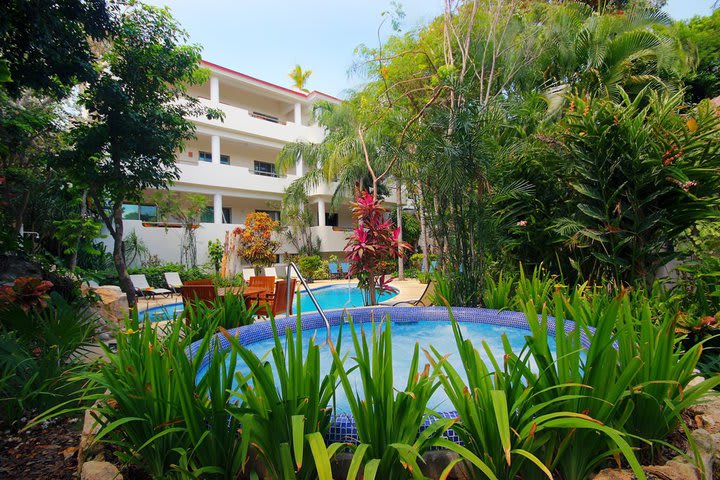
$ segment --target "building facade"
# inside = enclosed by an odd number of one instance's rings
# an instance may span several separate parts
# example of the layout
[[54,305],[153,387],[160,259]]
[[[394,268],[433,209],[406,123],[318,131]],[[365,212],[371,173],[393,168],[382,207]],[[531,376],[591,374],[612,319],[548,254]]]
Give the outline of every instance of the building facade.
[[[282,174],[276,169],[276,160],[281,149],[289,143],[297,141],[318,142],[323,140],[324,130],[313,123],[312,106],[319,101],[340,102],[337,98],[315,91],[308,93],[283,87],[204,61],[203,66],[211,71],[208,83],[191,87],[188,92],[206,106],[223,110],[224,120],[210,120],[204,117],[193,118],[197,128],[196,135],[177,156],[180,178],[170,187],[171,191],[205,195],[207,206],[196,232],[198,265],[207,262],[207,246],[209,241],[217,239],[223,241],[226,232],[241,225],[249,213],[263,211],[279,221],[281,200],[285,189],[306,170],[301,158],[295,169]],[[135,233],[148,247],[149,252],[164,262],[180,262],[182,229],[158,217],[158,208],[150,199],[153,192],[147,191],[144,202],[124,205],[125,236]],[[331,212],[329,206],[335,185],[321,185],[309,194],[309,205],[313,218],[312,235],[320,239],[321,251],[325,254],[341,252],[346,242],[347,232],[352,225],[351,213],[347,205]],[[277,252],[281,262],[284,255],[298,253],[291,243],[279,235],[281,245]]]

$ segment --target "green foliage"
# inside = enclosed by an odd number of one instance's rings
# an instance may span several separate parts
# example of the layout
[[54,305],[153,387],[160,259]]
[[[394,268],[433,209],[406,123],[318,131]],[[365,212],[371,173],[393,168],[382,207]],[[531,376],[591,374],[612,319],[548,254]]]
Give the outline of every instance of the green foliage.
[[208,241],[208,256],[216,274],[218,273],[221,267],[222,261],[224,254],[224,248],[222,243],[219,239]]
[[24,310],[17,305],[4,306],[0,311],[0,419],[7,422],[17,421],[25,412],[50,408],[73,398],[81,385],[75,377],[79,373],[89,368],[87,353],[97,329],[97,319],[89,309],[86,301],[81,300],[70,303],[56,293],[52,293],[48,299],[45,307]]
[[405,478],[419,474],[418,458],[439,441],[440,437],[454,421],[439,419],[418,436],[418,431],[426,416],[427,404],[432,394],[439,386],[437,379],[437,365],[431,370],[429,365],[419,372],[419,346],[415,345],[409,367],[407,382],[404,387],[394,384],[391,324],[388,317],[380,326],[372,322],[369,343],[362,324],[359,328],[349,319],[354,349],[354,357],[360,376],[361,390],[351,383],[348,377],[349,370],[337,350],[333,349],[334,364],[346,395],[355,421],[360,445],[356,448],[353,464],[365,466],[365,477],[369,480],[376,478],[388,479]]
[[297,315],[296,334],[288,327],[285,332],[284,341],[280,339],[274,319],[270,320],[274,335],[275,345],[269,354],[272,362],[260,358],[240,344],[237,338],[224,331],[234,354],[238,356],[250,370],[249,378],[238,378],[239,389],[237,393],[244,404],[232,414],[242,424],[246,450],[251,443],[257,450],[272,479],[315,479],[319,477],[313,458],[313,452],[306,444],[306,437],[315,434],[324,435],[330,424],[331,411],[329,407],[337,382],[336,366],[327,374],[320,374],[320,347],[311,339],[306,347],[302,332],[301,315]]
[[211,303],[199,302],[184,310],[182,316],[190,331],[189,335],[196,340],[204,337],[207,332],[216,332],[219,327],[229,329],[252,324],[258,308],[256,304],[250,307],[246,303],[244,297],[240,295],[229,295],[219,296]]
[[182,281],[205,279],[211,276],[209,274],[198,267],[187,267],[178,263],[168,263],[155,266],[147,266],[139,268],[133,268],[129,270],[129,274],[144,274],[151,286],[162,288],[167,287],[164,275],[167,272],[178,272]]
[[697,50],[697,65],[694,71],[689,73],[684,79],[689,95],[695,103],[707,98],[713,98],[720,95],[720,40],[717,33],[720,28],[720,9],[714,9],[711,15],[703,17],[695,17],[688,21],[679,25],[679,33],[682,39],[690,43]]
[[564,157],[568,170],[566,179],[575,193],[569,203],[576,207],[564,218],[556,219],[555,230],[575,258],[573,264],[583,278],[595,280],[612,279],[616,282],[652,281],[656,270],[674,256],[667,246],[699,221],[717,217],[719,178],[714,172],[720,165],[720,151],[715,140],[720,133],[720,119],[707,102],[686,113],[678,113],[682,108],[682,94],[669,95],[643,90],[633,100],[622,92],[622,102],[599,98],[586,99],[574,96],[575,111],[569,111],[559,127],[562,131],[558,137],[562,147],[556,154]]
[[312,282],[315,278],[315,273],[322,268],[323,264],[322,260],[320,256],[315,255],[313,256],[301,256],[298,260],[298,266],[303,277]]

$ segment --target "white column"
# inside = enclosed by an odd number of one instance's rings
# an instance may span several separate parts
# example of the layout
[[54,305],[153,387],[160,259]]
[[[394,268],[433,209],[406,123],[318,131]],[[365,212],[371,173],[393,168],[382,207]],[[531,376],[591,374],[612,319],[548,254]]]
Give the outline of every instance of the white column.
[[298,176],[302,176],[304,167],[303,164],[303,159],[302,155],[298,155],[298,160],[296,164],[296,175]]
[[214,202],[213,206],[214,216],[214,223],[219,224],[223,223],[222,212],[222,194],[214,194]]
[[319,200],[318,203],[318,225],[323,227],[326,226],[325,217],[325,204],[323,200]]
[[210,79],[210,101],[214,103],[219,103],[219,78],[213,75]]
[[297,125],[302,125],[302,108],[300,103],[295,103],[294,108],[294,123]]
[[217,135],[213,135],[211,138],[211,156],[213,164],[220,164],[220,137]]

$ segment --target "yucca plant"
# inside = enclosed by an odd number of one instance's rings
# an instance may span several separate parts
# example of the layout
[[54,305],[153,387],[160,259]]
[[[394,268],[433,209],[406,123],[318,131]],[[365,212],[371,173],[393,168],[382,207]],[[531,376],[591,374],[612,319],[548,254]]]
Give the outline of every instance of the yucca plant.
[[[311,338],[305,347],[302,332],[301,315],[297,315],[295,334],[288,326],[285,332],[285,348],[278,333],[275,319],[270,318],[274,340],[274,346],[270,353],[273,362],[267,361],[241,345],[237,339],[221,328],[231,347],[234,354],[240,357],[250,371],[247,377],[237,374],[239,389],[236,393],[242,401],[242,405],[232,409],[232,416],[243,425],[243,446],[246,453],[252,445],[271,479],[308,479],[321,478],[330,480],[329,470],[318,471],[317,462],[326,470],[327,466],[316,457],[318,434],[323,448],[322,437],[327,431],[331,417],[330,403],[337,383],[336,365],[326,374],[322,374],[320,367],[320,346]],[[325,452],[330,458],[339,447],[335,446],[331,453]]]
[[438,366],[432,369],[427,365],[419,372],[419,348],[416,343],[410,362],[407,382],[403,388],[393,384],[394,378],[391,323],[388,316],[380,326],[372,321],[369,340],[363,327],[358,328],[349,318],[354,350],[353,355],[360,379],[360,386],[350,382],[348,369],[337,350],[333,349],[334,362],[356,424],[359,445],[353,456],[348,477],[354,479],[362,466],[364,480],[382,479],[423,478],[418,462],[422,455],[439,442],[441,436],[454,421],[440,418],[419,435],[419,428],[430,413],[427,408],[428,401],[440,384],[437,379]]
[[[598,466],[619,453],[623,455],[638,478],[645,478],[635,455],[623,433],[623,428],[633,411],[633,404],[623,401],[643,363],[638,356],[628,358],[623,369],[618,368],[621,356],[616,347],[616,340],[627,333],[624,329],[615,329],[615,320],[618,314],[618,306],[615,302],[599,314],[594,332],[587,328],[581,318],[576,320],[576,327],[570,331],[565,331],[565,302],[560,294],[555,294],[552,308],[555,318],[555,352],[550,349],[548,308],[543,307],[540,317],[532,300],[525,305],[525,313],[532,333],[526,339],[531,358],[537,366],[537,374],[525,364],[521,365],[528,385],[533,387],[538,404],[553,406],[560,412],[571,412],[588,417],[583,427],[573,427],[570,420],[559,420],[549,425],[559,427],[557,435],[546,442],[542,460],[550,469],[559,471],[563,478],[584,478]],[[590,346],[585,348],[580,340],[583,332],[590,338]],[[559,396],[568,400],[557,402]]]

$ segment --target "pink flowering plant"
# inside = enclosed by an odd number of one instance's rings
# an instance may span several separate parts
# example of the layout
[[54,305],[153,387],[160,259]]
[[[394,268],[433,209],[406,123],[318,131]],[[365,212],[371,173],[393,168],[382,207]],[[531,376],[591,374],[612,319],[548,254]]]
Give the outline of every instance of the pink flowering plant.
[[357,220],[357,225],[350,236],[344,250],[346,254],[346,259],[350,264],[348,276],[357,276],[359,282],[358,287],[363,289],[365,304],[373,305],[377,304],[377,293],[397,291],[389,285],[393,278],[388,275],[379,275],[381,263],[390,259],[405,258],[406,252],[411,250],[410,244],[400,240],[400,231],[386,215],[386,210],[376,198],[365,190],[358,195],[356,202],[352,204],[353,218]]

